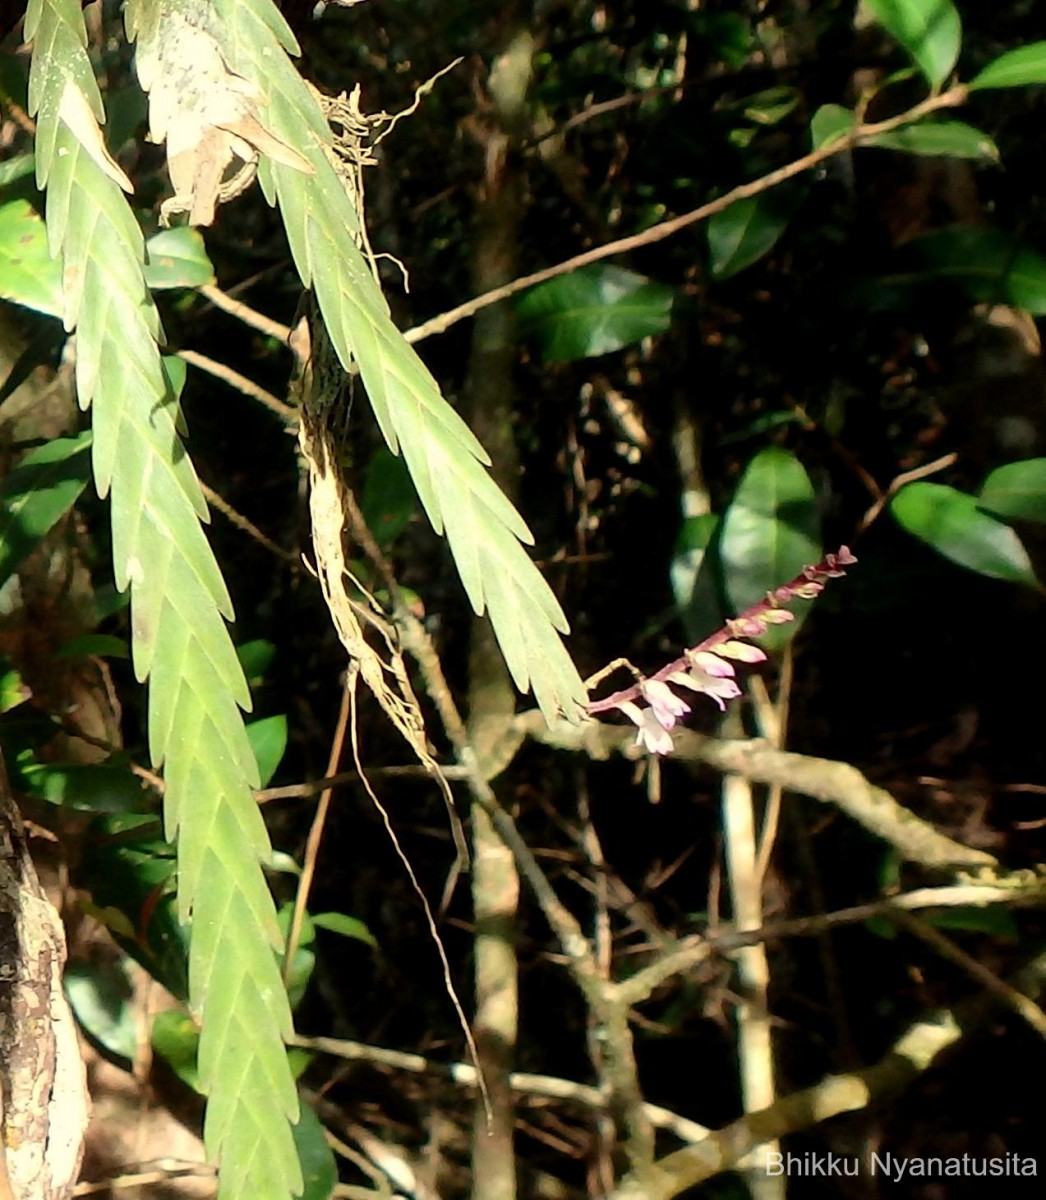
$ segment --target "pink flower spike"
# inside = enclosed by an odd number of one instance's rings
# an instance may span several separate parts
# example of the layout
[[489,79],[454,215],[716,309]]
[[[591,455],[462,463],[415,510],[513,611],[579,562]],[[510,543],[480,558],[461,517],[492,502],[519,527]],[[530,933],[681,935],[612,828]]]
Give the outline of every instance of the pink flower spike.
[[747,663],[755,663],[765,661],[767,657],[764,651],[758,647],[739,641],[730,640],[720,644],[716,648],[716,653],[724,657]]
[[733,666],[722,658],[718,654],[707,651],[688,651],[684,653],[691,665],[700,669],[709,675],[719,677],[733,677],[735,673]]
[[673,745],[670,735],[657,719],[653,709],[641,709],[630,701],[623,701],[616,706],[629,717],[638,727],[638,731],[635,745],[641,745],[649,753],[663,755],[671,753]]
[[[766,613],[760,617],[737,618],[726,621],[726,626],[729,631],[737,636],[748,637],[758,637],[766,631]],[[776,612],[785,610],[772,610]]]
[[645,680],[640,683],[640,692],[648,702],[658,723],[666,730],[673,728],[677,718],[691,712],[690,707],[669,688],[666,683],[655,680]]
[[795,590],[796,595],[804,599],[808,599],[812,600],[824,590],[824,584],[816,581],[810,581],[797,587]]

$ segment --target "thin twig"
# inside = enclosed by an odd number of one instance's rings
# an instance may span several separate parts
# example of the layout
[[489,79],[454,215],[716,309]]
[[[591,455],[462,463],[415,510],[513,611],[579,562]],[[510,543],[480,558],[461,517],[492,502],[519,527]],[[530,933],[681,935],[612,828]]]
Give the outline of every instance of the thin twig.
[[754,181],[740,185],[694,210],[653,226],[646,230],[591,249],[553,266],[531,273],[464,303],[405,332],[406,341],[413,343],[443,332],[458,322],[474,315],[482,309],[539,284],[600,260],[660,242],[693,225],[707,219],[738,201],[759,195],[878,135],[900,128],[936,111],[961,105],[967,99],[967,87],[960,85],[920,103],[897,117],[881,122],[861,125],[849,133]]
[[[329,785],[321,793],[307,839],[302,869],[295,898],[293,913],[287,938],[283,969],[283,977],[285,985],[289,984],[306,912],[309,894],[333,790]],[[346,682],[343,686],[338,718],[329,756],[327,773],[328,777],[334,776],[341,758],[348,724],[351,692],[350,684]]]
[[184,349],[177,352],[178,357],[187,363],[196,367],[219,379],[240,392],[258,401],[273,412],[290,427],[295,428],[298,422],[298,414],[296,409],[288,405],[256,383],[227,365],[191,349]]
[[225,516],[231,523],[258,543],[275,556],[297,569],[301,566],[298,556],[286,550],[271,539],[220,495],[200,480],[201,490],[210,505]]
[[285,344],[289,341],[291,329],[236,299],[215,285],[204,285],[198,289],[199,293],[207,299],[216,307],[237,318],[249,326]]

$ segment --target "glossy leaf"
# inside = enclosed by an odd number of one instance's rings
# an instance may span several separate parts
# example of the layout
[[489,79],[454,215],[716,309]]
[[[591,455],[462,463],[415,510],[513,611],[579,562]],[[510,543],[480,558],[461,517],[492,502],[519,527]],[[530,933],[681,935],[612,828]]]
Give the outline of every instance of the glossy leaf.
[[963,289],[972,300],[989,304],[1006,303],[1038,315],[1046,314],[1046,259],[1032,248],[1017,241],[1012,235],[987,227],[952,227],[923,235],[910,242],[907,250],[922,263],[922,274],[910,277],[911,283],[932,278],[952,281]]
[[22,775],[31,792],[51,804],[73,811],[101,813],[141,813],[149,809],[150,797],[140,778],[127,766],[111,762],[89,764],[71,763],[64,764],[42,763],[22,766]]
[[982,484],[978,499],[978,507],[1002,519],[1026,520],[1046,522],[1046,458],[1035,458],[1008,464],[993,471]]
[[377,941],[365,923],[358,919],[339,912],[327,912],[312,915],[311,919],[314,927],[325,929],[351,939],[361,941],[373,948],[377,949]]
[[237,655],[250,687],[257,687],[271,666],[276,654],[276,646],[270,641],[263,639],[257,639],[237,646]]
[[851,133],[856,126],[856,115],[852,110],[836,104],[827,104],[820,107],[815,113],[811,121],[811,136],[812,146],[815,150]]
[[923,156],[948,157],[999,162],[999,152],[992,138],[981,130],[960,121],[938,121],[918,123],[860,140],[859,145],[893,150]]
[[[717,556],[730,612],[737,614],[765,597],[775,587],[798,574],[806,564],[817,562],[821,555],[818,514],[813,486],[802,464],[793,454],[779,447],[771,447],[758,453],[748,466],[723,517]],[[795,607],[795,621],[769,628],[761,641],[769,648],[780,649],[795,634],[806,612],[799,604]]]
[[366,469],[360,500],[360,507],[368,527],[381,548],[389,547],[417,513],[416,493],[411,483],[409,473],[402,459],[383,447],[373,455]]
[[801,194],[793,189],[777,189],[770,192],[739,200],[714,215],[708,222],[707,229],[711,271],[714,277],[721,280],[736,274],[757,261],[771,250],[785,230],[801,198]]
[[133,992],[124,960],[113,962],[70,962],[66,968],[64,976],[64,990],[78,1022],[93,1043],[105,1053],[106,1057],[122,1066],[129,1067],[136,1059],[138,1041]]
[[921,481],[909,484],[902,488],[891,501],[890,512],[905,530],[926,543],[954,563],[986,576],[1037,587],[1037,582],[1028,554],[1014,531],[1001,522],[981,511],[976,498],[945,485]]
[[72,507],[84,490],[90,477],[90,433],[84,433],[72,438],[57,438],[26,454],[20,463],[0,484],[0,583],[8,579],[39,542]]
[[328,1143],[323,1126],[310,1106],[303,1103],[298,1121],[292,1130],[303,1174],[304,1190],[299,1200],[326,1200],[333,1194],[338,1177],[334,1155]]
[[695,644],[722,623],[722,607],[713,570],[709,570],[720,517],[710,513],[686,518],[679,533],[670,566],[670,580],[675,600],[689,641]]
[[537,343],[545,362],[565,362],[610,353],[668,329],[675,294],[673,290],[646,277],[613,265],[593,264],[542,284],[525,293],[517,303],[521,332]]
[[961,45],[962,32],[959,14],[951,0],[867,0],[868,7],[876,18],[897,41],[905,48],[932,86],[937,87],[945,80],[955,66]]
[[970,90],[1013,87],[1046,83],[1046,41],[1038,41],[1002,54],[980,72],[968,86]]
[[286,749],[288,732],[287,719],[285,715],[277,715],[248,723],[246,727],[247,736],[257,761],[261,788],[268,786],[282,759]]
[[147,240],[144,273],[147,286],[154,290],[203,286],[215,282],[214,270],[205,248],[203,238],[198,229],[188,226],[162,230]]
[[129,659],[130,655],[126,642],[122,639],[108,634],[91,633],[78,636],[65,643],[55,654],[56,659],[76,661],[93,657]]
[[22,198],[0,205],[0,297],[59,319],[63,312],[62,264],[50,254],[44,222],[34,208]]

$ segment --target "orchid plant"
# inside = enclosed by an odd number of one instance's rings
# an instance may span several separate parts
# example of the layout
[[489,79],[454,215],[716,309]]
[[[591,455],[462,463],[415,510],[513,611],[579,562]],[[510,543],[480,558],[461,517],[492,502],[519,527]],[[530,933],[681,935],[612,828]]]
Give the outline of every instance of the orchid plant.
[[828,579],[839,577],[858,560],[845,545],[816,564],[805,567],[794,579],[768,593],[766,598],[731,620],[705,640],[646,678],[625,660],[617,660],[588,681],[591,687],[621,666],[631,670],[637,681],[632,685],[586,705],[591,715],[616,709],[626,715],[638,728],[636,743],[652,754],[665,755],[672,751],[671,729],[692,710],[689,704],[672,688],[683,688],[709,696],[724,712],[728,701],[742,694],[735,677],[735,662],[752,664],[766,660],[765,651],[740,639],[760,637],[770,625],[792,622],[794,615],[786,606],[796,599],[812,600],[822,591]]

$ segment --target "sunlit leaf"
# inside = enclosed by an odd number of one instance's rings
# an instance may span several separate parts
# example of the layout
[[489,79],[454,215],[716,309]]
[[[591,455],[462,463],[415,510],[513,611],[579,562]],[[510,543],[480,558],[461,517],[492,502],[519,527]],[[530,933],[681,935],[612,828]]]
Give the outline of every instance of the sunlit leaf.
[[815,113],[811,121],[811,136],[812,146],[815,150],[851,133],[856,126],[856,115],[852,110],[836,104],[827,104],[820,107]]
[[908,52],[931,84],[936,87],[944,81],[955,66],[961,45],[962,32],[959,14],[951,0],[867,0],[868,7],[882,25]]
[[861,139],[858,145],[887,149],[924,156],[950,157],[997,162],[999,158],[998,149],[989,135],[961,121],[937,121],[908,125],[893,131]]
[[64,990],[77,1020],[92,1042],[111,1060],[127,1068],[136,1060],[138,1041],[133,990],[123,961],[110,962],[72,962],[67,965],[64,976]]
[[955,563],[983,575],[1037,587],[1037,582],[1028,554],[1014,531],[1001,522],[981,511],[976,498],[945,485],[919,481],[904,486],[891,501],[890,511],[903,528]]
[[1035,458],[1008,464],[991,472],[982,485],[978,498],[979,507],[997,517],[1005,519],[1026,520],[1046,522],[1046,458]]
[[159,231],[146,242],[146,260],[144,274],[147,285],[154,290],[183,287],[197,287],[213,283],[215,279],[213,267],[208,256],[199,230],[188,225]]
[[610,353],[666,330],[670,324],[674,293],[671,289],[628,270],[608,264],[592,264],[542,284],[525,293],[517,303],[521,333],[537,343],[546,362],[563,362]]
[[285,715],[277,715],[248,723],[246,729],[248,739],[258,764],[260,787],[267,787],[278,767],[286,749],[288,732],[287,719]]
[[[779,447],[771,447],[758,453],[748,466],[723,517],[717,552],[722,581],[732,615],[740,612],[763,599],[769,591],[798,574],[804,566],[818,561],[821,555],[818,514],[813,486],[803,466],[793,454]],[[793,622],[769,627],[762,640],[765,646],[778,650],[794,635],[807,610],[797,604]]]
[[0,297],[59,319],[63,313],[61,263],[50,255],[44,222],[34,208],[24,199],[14,199],[0,206]]
[[1046,83],[1046,41],[1038,41],[1004,53],[989,64],[968,85],[970,90],[993,88],[1003,88]]
[[84,490],[90,477],[90,433],[84,433],[72,438],[57,438],[26,454],[18,466],[0,482],[0,584],[12,575],[23,560],[39,543],[42,537],[70,510]]
[[315,927],[325,929],[351,939],[362,941],[373,948],[377,948],[377,941],[365,923],[357,918],[338,912],[312,914],[311,919]]

